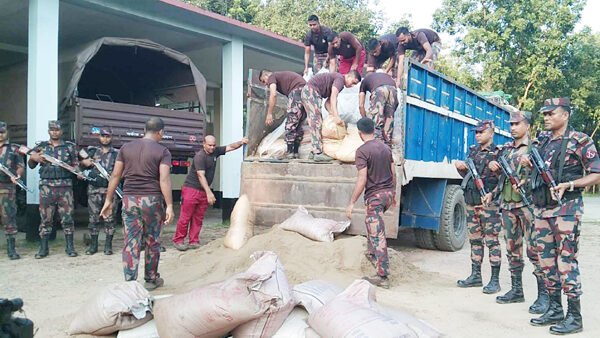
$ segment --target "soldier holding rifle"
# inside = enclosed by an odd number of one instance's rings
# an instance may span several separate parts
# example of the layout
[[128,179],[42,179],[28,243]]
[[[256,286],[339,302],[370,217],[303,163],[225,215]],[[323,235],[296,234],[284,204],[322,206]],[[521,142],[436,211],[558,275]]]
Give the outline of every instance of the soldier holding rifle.
[[16,218],[17,209],[16,204],[16,185],[26,189],[20,178],[24,173],[24,164],[23,157],[17,152],[18,146],[7,143],[8,139],[8,133],[7,126],[5,122],[0,121],[0,219],[1,225],[4,225],[5,233],[7,240],[7,255],[12,260],[20,259],[20,255],[16,251],[16,239],[15,237],[17,233]]
[[[533,226],[533,212],[531,202],[531,193],[526,184],[531,168],[520,164],[521,158],[529,155],[531,144],[529,136],[530,125],[532,121],[532,112],[518,111],[511,113],[509,122],[512,136],[514,140],[505,144],[499,153],[496,161],[490,162],[489,166],[492,171],[503,173],[495,190],[500,196],[500,207],[505,236],[507,255],[511,277],[511,289],[507,293],[496,298],[496,302],[501,304],[525,302],[523,290],[522,275],[524,264],[522,252],[523,243],[525,240],[527,256],[534,267],[534,275],[537,281],[538,295],[536,300],[529,308],[529,313],[540,314],[544,313],[548,305],[548,294],[543,281],[543,275],[537,254]],[[487,203],[492,199],[492,192],[486,198]]]
[[484,120],[479,122],[475,128],[477,145],[471,146],[467,161],[456,161],[455,165],[459,172],[464,177],[462,186],[467,206],[467,220],[468,234],[471,250],[472,273],[466,279],[457,281],[457,285],[464,288],[482,286],[481,267],[484,254],[484,244],[489,248],[489,259],[492,271],[490,282],[483,289],[483,293],[492,294],[500,291],[499,276],[501,260],[501,250],[498,236],[501,229],[497,205],[493,203],[486,205],[484,199],[488,191],[492,191],[498,182],[498,176],[488,168],[488,164],[495,159],[498,148],[493,142],[494,128],[493,120]]
[[[583,330],[580,300],[582,294],[581,281],[577,258],[579,249],[579,240],[583,210],[582,189],[588,186],[600,183],[600,161],[594,142],[588,135],[574,130],[568,123],[572,112],[569,98],[546,99],[540,111],[544,116],[544,127],[546,131],[541,133],[534,142],[531,157],[522,159],[522,164],[534,167],[531,178],[532,198],[534,206],[536,243],[545,285],[549,293],[550,303],[547,309],[541,317],[531,319],[530,323],[535,326],[545,326],[553,324],[549,330],[555,334],[567,334],[579,332]],[[561,300],[561,289],[567,297],[568,308],[565,316]]]

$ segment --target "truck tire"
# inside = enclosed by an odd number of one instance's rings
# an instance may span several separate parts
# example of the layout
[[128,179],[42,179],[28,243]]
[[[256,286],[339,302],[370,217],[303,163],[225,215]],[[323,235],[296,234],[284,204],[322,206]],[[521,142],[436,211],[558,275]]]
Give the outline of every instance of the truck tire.
[[433,233],[433,239],[438,250],[454,252],[460,250],[463,246],[466,240],[467,235],[466,216],[466,208],[464,200],[463,192],[460,186],[456,185],[448,185],[446,189],[442,210],[440,217],[440,226],[438,231]]
[[415,228],[414,233],[416,241],[416,245],[420,248],[426,249],[433,250],[437,249],[434,239],[432,230]]

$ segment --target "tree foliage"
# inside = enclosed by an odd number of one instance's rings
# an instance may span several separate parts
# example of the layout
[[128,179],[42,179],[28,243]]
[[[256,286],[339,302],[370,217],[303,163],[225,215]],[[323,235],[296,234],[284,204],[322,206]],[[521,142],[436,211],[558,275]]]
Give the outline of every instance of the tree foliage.
[[204,9],[247,23],[252,23],[259,9],[261,4],[260,0],[182,0]]

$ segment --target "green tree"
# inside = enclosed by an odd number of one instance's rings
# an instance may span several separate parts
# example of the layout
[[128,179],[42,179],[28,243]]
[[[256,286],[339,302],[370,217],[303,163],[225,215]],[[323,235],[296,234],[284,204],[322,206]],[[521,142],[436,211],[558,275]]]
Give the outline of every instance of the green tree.
[[247,23],[252,23],[252,22],[260,7],[260,0],[182,0],[186,2],[207,10]]
[[483,70],[482,77],[482,87],[500,89],[516,97],[518,108],[530,110],[539,107],[550,85],[565,80],[561,68],[564,64],[564,55],[572,38],[575,25],[579,21],[585,0],[444,0],[442,7],[434,15],[434,29],[458,36],[456,53],[468,64],[481,66]]

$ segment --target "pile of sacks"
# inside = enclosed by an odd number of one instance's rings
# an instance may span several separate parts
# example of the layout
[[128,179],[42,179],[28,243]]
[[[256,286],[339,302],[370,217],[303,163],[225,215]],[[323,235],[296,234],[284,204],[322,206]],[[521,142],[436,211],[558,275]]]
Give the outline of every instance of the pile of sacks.
[[347,129],[344,124],[337,124],[334,117],[329,116],[324,119],[322,129],[323,151],[326,155],[345,163],[353,163],[355,160],[355,155],[356,151],[363,143],[359,135],[358,129],[355,124],[348,124]]
[[[374,286],[363,280],[357,280],[344,290],[326,281],[314,280],[291,287],[282,264],[275,252],[259,251],[250,256],[255,261],[246,271],[235,275],[221,282],[196,288],[188,292],[160,299],[154,299],[135,282],[122,283],[111,286],[78,312],[71,326],[70,333],[110,334],[119,331],[119,338],[147,337],[177,338],[210,337],[286,337],[391,337],[441,337],[440,333],[428,324],[403,312],[377,305]],[[117,303],[124,305],[119,307],[108,305]],[[127,289],[131,292],[113,292]],[[142,309],[143,316],[138,318]]]

